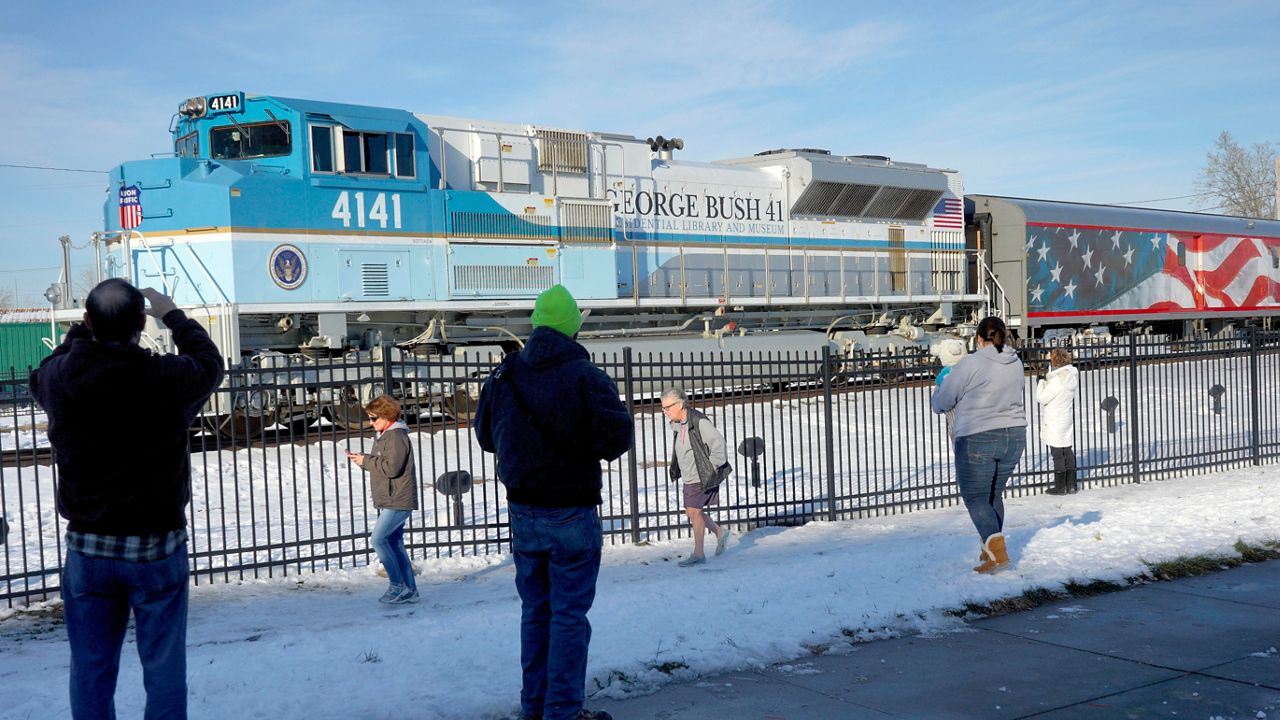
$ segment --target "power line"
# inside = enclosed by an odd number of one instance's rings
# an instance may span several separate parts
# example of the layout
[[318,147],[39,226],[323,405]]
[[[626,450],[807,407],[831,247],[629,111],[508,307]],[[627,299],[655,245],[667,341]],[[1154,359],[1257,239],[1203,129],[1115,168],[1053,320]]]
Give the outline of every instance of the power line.
[[65,168],[42,166],[21,165],[17,164],[0,163],[0,168],[28,169],[39,170],[69,172],[105,174],[109,174],[109,171],[88,170],[84,169]]
[[[1118,202],[1107,204],[1120,205],[1135,205],[1156,202],[1194,198],[1198,197],[1202,198],[1214,194],[1210,192],[1203,192],[1186,195],[1147,200]],[[1269,188],[1275,185],[1271,180],[1264,180],[1254,183],[1246,184],[1245,187],[1265,187]]]
[[[1226,208],[1234,203],[1229,201],[1218,205],[1191,211],[1194,212],[1204,212]],[[1270,193],[1269,194],[1244,199],[1243,202],[1254,202],[1264,200],[1274,196]],[[1258,218],[1261,219],[1270,219],[1268,218]]]
[[1113,203],[1106,203],[1113,205],[1136,205],[1149,203],[1192,198],[1204,196],[1200,193],[1187,195],[1170,197],[1146,200],[1117,202]]

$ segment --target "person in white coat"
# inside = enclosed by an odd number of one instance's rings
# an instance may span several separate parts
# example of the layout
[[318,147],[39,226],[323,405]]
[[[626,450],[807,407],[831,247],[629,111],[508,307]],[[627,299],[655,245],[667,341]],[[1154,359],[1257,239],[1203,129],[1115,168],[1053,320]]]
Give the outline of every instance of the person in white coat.
[[1077,480],[1076,459],[1073,447],[1074,425],[1074,406],[1079,387],[1078,371],[1071,363],[1071,355],[1065,348],[1055,348],[1050,354],[1050,371],[1036,384],[1035,399],[1041,407],[1041,439],[1050,447],[1054,468],[1054,479],[1052,487],[1046,491],[1050,494],[1061,495],[1077,492]]

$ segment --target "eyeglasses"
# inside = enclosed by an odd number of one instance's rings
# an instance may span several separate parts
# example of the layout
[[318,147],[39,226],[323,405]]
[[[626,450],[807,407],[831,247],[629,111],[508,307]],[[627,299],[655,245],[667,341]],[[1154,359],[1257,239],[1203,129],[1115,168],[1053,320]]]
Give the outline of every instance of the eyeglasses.
[[375,416],[367,416],[369,422],[376,422],[379,418]]
[[680,401],[669,404],[662,404],[661,407],[663,412],[666,412],[682,404]]

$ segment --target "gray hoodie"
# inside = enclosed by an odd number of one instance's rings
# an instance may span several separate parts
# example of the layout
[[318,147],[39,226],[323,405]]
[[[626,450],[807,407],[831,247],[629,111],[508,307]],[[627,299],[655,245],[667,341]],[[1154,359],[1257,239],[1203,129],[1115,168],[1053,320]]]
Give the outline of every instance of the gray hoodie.
[[932,397],[932,408],[935,413],[942,414],[954,409],[953,437],[958,438],[996,429],[1027,426],[1024,399],[1025,380],[1023,366],[1013,348],[1007,345],[998,353],[994,345],[988,345],[967,356],[954,366]]

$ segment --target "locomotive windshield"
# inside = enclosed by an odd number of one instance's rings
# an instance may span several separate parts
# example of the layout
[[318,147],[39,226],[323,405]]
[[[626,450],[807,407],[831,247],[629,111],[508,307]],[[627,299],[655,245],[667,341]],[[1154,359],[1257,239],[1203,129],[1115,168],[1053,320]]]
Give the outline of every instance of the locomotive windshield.
[[291,153],[291,135],[288,122],[282,121],[257,124],[222,126],[211,129],[210,134],[211,155],[215,159],[245,159],[287,155]]
[[192,132],[178,139],[175,143],[175,154],[179,157],[187,157],[194,158],[199,156],[199,148],[198,133]]

